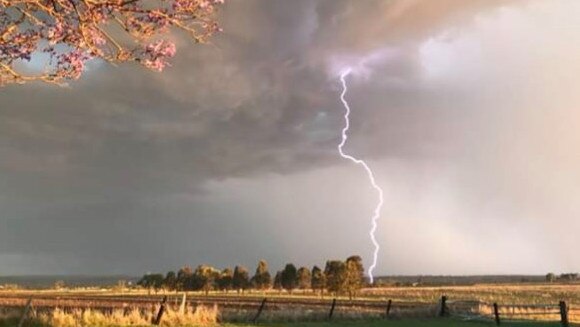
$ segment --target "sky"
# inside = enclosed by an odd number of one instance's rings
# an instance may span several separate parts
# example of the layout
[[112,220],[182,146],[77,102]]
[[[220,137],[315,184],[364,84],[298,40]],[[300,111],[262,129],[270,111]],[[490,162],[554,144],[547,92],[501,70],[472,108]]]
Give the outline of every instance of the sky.
[[337,155],[343,121],[338,74],[347,66],[353,68],[346,97],[353,109],[346,152],[367,161],[386,194],[376,235],[381,247],[376,275],[412,274],[538,274],[580,271],[577,237],[580,230],[580,52],[580,2],[573,0],[393,0],[389,1],[305,0],[228,0],[218,14],[224,31],[203,46],[177,34],[178,54],[163,74],[132,65],[116,66],[92,61],[82,79],[67,87],[39,84],[13,85],[0,88],[0,274],[137,274],[175,270],[184,265],[210,264],[220,268],[242,264],[253,270],[261,258],[267,260],[274,271],[287,262],[309,266],[359,253],[368,268],[373,248],[367,233],[377,198],[363,169]]

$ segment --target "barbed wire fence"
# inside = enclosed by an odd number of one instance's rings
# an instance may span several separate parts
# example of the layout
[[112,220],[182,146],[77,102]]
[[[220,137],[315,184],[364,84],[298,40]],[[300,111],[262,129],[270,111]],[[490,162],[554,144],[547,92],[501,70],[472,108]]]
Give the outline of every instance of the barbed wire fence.
[[20,302],[0,303],[0,308],[5,309],[10,307],[21,310],[22,314],[18,326],[22,327],[30,312],[45,311],[57,308],[65,311],[79,309],[99,310],[108,312],[120,308],[128,310],[133,308],[154,311],[155,315],[154,325],[159,325],[168,306],[179,307],[185,305],[193,307],[204,306],[215,306],[220,309],[222,322],[231,322],[255,323],[281,321],[323,321],[369,319],[403,319],[430,318],[443,319],[450,318],[468,321],[481,321],[500,326],[507,323],[540,321],[545,322],[558,322],[564,327],[569,327],[573,323],[580,323],[580,305],[560,301],[552,304],[521,304],[489,302],[473,300],[451,299],[444,295],[436,303],[395,301],[329,299],[247,298],[229,298],[195,297],[179,301],[179,295],[159,299],[153,298],[144,299],[108,298],[103,300],[82,297],[70,299],[63,298],[56,301],[44,298],[22,298]]

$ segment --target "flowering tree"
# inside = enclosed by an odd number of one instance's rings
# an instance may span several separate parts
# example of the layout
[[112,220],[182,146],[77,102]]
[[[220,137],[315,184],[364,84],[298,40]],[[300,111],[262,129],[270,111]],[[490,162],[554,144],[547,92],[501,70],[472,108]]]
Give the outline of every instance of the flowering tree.
[[224,0],[0,0],[0,85],[11,83],[23,83],[36,80],[59,84],[79,78],[84,70],[85,63],[92,58],[99,58],[111,63],[136,62],[156,71],[162,71],[176,51],[174,43],[164,38],[172,28],[184,31],[191,35],[196,42],[202,42],[219,29],[214,16],[216,5],[222,4]]

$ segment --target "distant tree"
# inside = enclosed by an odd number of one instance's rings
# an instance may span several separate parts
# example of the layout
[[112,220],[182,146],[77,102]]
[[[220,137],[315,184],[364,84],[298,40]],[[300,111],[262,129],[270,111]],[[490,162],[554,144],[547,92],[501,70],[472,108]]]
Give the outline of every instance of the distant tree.
[[184,266],[178,271],[177,276],[176,287],[176,291],[186,291],[190,290],[192,276],[193,272],[192,268],[188,266]]
[[149,295],[150,294],[152,286],[152,281],[149,276],[151,275],[148,273],[143,276],[137,281],[137,285],[142,287],[148,290]]
[[256,288],[256,289],[263,290],[270,288],[272,283],[272,279],[269,271],[268,270],[268,265],[266,261],[264,260],[260,260],[257,267],[256,272],[252,280],[253,283]]
[[278,271],[275,276],[273,284],[273,288],[281,293],[282,289],[283,289],[282,282],[282,271]]
[[578,279],[578,273],[565,273],[560,275],[559,279],[563,281],[574,281]]
[[164,276],[161,274],[149,274],[151,273],[144,275],[136,284],[140,286],[147,289],[149,294],[150,294],[152,289],[157,293],[163,286]]
[[550,283],[553,283],[556,279],[556,277],[554,273],[548,273],[546,276],[546,281]]
[[348,293],[349,297],[351,300],[362,287],[364,278],[364,268],[362,262],[361,256],[352,256],[346,259],[345,279],[344,284],[345,289]]
[[[175,54],[175,44],[169,41],[172,30],[180,30],[191,36],[197,42],[203,41],[219,29],[215,20],[216,5],[224,0],[52,0],[0,0],[0,85],[10,83],[23,83],[36,80],[53,83],[59,83],[80,77],[88,60],[95,58],[115,64],[126,62],[135,62],[151,69],[161,71],[167,64],[167,60]],[[45,68],[35,74],[22,62],[29,62],[34,59],[39,62],[34,64]]]
[[326,287],[328,291],[333,293],[336,295],[344,290],[344,286],[346,277],[346,266],[345,262],[338,260],[332,260],[326,262],[324,273],[326,277]]
[[199,265],[196,269],[193,274],[193,290],[199,290],[204,291],[207,296],[210,290],[214,289],[216,280],[219,279],[220,271],[211,266],[205,265]]
[[293,290],[297,287],[298,278],[297,271],[296,267],[292,264],[291,263],[287,264],[282,272],[281,277],[281,282],[284,289],[285,289],[291,294]]
[[151,276],[153,280],[153,288],[156,294],[163,288],[164,276],[161,274],[154,274]]
[[239,294],[240,290],[242,293],[248,288],[250,284],[249,277],[249,273],[247,269],[245,267],[241,266],[236,266],[234,270],[233,279],[233,286],[238,292]]
[[218,281],[217,279],[218,288],[223,291],[227,292],[232,289],[233,285],[233,271],[229,268],[225,268],[220,274]]
[[326,282],[326,279],[324,273],[318,266],[314,266],[312,269],[311,274],[311,286],[313,291],[315,292],[319,290],[321,295],[323,295],[324,290]]
[[311,288],[311,273],[309,269],[305,267],[302,267],[298,269],[297,274],[297,280],[298,288],[305,291]]
[[164,281],[164,287],[169,291],[177,291],[177,276],[175,272],[173,271],[169,271],[166,275]]

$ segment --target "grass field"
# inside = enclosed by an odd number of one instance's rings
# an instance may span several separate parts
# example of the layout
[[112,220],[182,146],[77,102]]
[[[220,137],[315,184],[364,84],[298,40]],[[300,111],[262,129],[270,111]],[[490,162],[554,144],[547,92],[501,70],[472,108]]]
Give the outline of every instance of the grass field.
[[[431,319],[429,320],[398,320],[386,321],[382,320],[358,322],[327,322],[305,323],[273,323],[254,325],[238,325],[228,324],[223,326],[232,327],[317,327],[416,327],[491,327],[496,325],[491,322],[483,322],[463,321],[448,319]],[[557,327],[561,325],[558,323],[542,323],[538,322],[532,323],[526,323],[518,322],[516,323],[502,323],[501,326],[514,327]]]
[[[517,283],[513,284],[478,284],[466,286],[432,286],[367,288],[360,291],[358,298],[366,300],[384,301],[388,299],[406,302],[437,302],[442,295],[446,295],[451,299],[480,301],[513,304],[540,304],[557,303],[562,300],[572,303],[580,303],[580,283],[573,284],[527,283]],[[0,290],[0,298],[16,294],[29,295],[85,295],[109,297],[114,296],[131,296],[148,297],[148,292],[141,289],[129,289],[122,291],[107,289],[92,289],[82,290],[77,289],[60,291],[48,290],[22,290],[14,291]],[[280,298],[305,299],[320,298],[320,296],[310,291],[296,291],[291,294],[271,290],[266,292],[260,291],[247,291],[240,297],[247,298]],[[235,292],[231,291],[227,294],[223,292],[210,292],[209,297],[226,297],[237,298],[241,296]],[[156,297],[166,294],[164,291],[157,294],[150,294]],[[206,296],[201,293],[188,292],[192,295]],[[324,294],[326,299],[333,298],[328,294]],[[347,297],[338,297],[344,299]]]
[[[390,321],[378,320],[374,321],[338,322],[315,322],[293,323],[274,323],[246,324],[212,324],[190,325],[188,326],[221,327],[493,327],[496,325],[491,322],[484,322],[462,321],[450,319],[432,319],[428,320],[398,320]],[[559,323],[523,322],[508,323],[502,323],[501,326],[512,327],[560,327]],[[12,327],[16,325],[17,321],[14,320],[10,321],[0,321],[0,327]],[[40,324],[31,324],[29,323],[24,326],[31,327],[49,327],[48,325]],[[98,325],[103,327],[108,325]],[[579,325],[570,325],[574,327]]]
[[[561,284],[522,283],[518,284],[483,284],[468,286],[432,286],[368,288],[361,290],[354,302],[340,296],[332,323],[323,322],[328,315],[329,307],[333,297],[327,293],[323,298],[310,291],[297,291],[291,294],[276,291],[236,293],[212,292],[208,295],[189,291],[187,298],[191,314],[182,315],[170,314],[177,309],[182,296],[173,292],[161,292],[149,295],[144,289],[101,289],[29,290],[0,291],[0,309],[14,311],[17,317],[28,299],[32,297],[35,308],[42,312],[53,312],[58,308],[66,310],[57,314],[36,316],[38,321],[50,322],[49,325],[61,327],[90,326],[146,325],[157,310],[160,300],[164,294],[169,295],[168,311],[162,323],[166,327],[204,324],[220,321],[226,326],[253,327],[244,323],[252,320],[264,296],[269,299],[259,320],[259,326],[286,327],[326,327],[331,325],[339,327],[418,326],[495,326],[491,323],[466,322],[453,319],[468,318],[493,318],[492,303],[497,302],[503,326],[559,326],[559,323],[541,323],[536,321],[556,321],[560,320],[558,302],[563,300],[567,302],[570,322],[580,323],[580,284]],[[429,319],[436,315],[438,302],[443,294],[448,297],[451,319]],[[394,301],[390,313],[391,320],[376,320],[384,317],[386,301],[390,299]],[[196,308],[219,308],[210,315],[195,313]],[[521,319],[529,322],[509,323],[510,319]],[[100,312],[111,312],[103,316]]]
[[562,300],[572,303],[576,303],[580,304],[580,284],[523,284],[479,284],[467,286],[409,287],[396,287],[374,288],[365,289],[361,294],[368,298],[375,298],[379,299],[389,298],[395,300],[425,302],[433,302],[438,300],[443,293],[451,299],[472,300],[510,304],[540,304],[557,303]]

